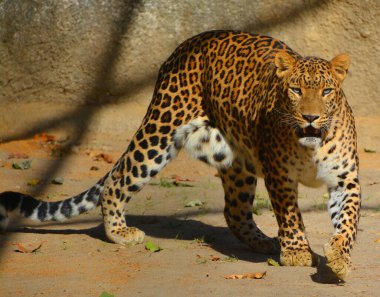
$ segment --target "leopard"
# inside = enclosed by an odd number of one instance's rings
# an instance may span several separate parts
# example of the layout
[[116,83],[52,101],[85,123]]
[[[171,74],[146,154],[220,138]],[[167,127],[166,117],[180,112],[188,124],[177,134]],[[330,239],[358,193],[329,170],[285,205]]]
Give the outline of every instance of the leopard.
[[[302,56],[278,39],[268,36],[233,30],[218,30],[201,33],[181,43],[160,68],[153,95],[145,116],[125,151],[111,169],[96,184],[80,194],[61,201],[47,202],[22,193],[7,191],[0,194],[0,230],[5,230],[9,221],[9,213],[15,212],[22,216],[39,221],[62,221],[101,206],[106,237],[113,243],[125,245],[143,243],[145,235],[143,231],[126,223],[126,204],[183,149],[195,158],[216,168],[224,190],[224,217],[231,232],[256,253],[277,254],[282,266],[317,266],[320,258],[310,247],[298,202],[298,184],[310,187],[326,186],[329,194],[327,206],[335,232],[324,247],[325,263],[339,280],[345,280],[352,266],[351,255],[357,233],[361,200],[361,190],[359,180],[359,164],[354,116],[342,88],[351,60],[348,54],[340,54],[329,60],[311,56]],[[255,223],[252,212],[258,178],[263,178],[278,226],[277,236],[269,237]]]

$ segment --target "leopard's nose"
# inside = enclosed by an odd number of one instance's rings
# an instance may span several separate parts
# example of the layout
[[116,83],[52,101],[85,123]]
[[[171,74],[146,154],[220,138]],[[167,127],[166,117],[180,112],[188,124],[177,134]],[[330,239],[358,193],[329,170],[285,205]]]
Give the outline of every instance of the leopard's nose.
[[319,115],[303,114],[302,113],[302,117],[310,123],[312,123],[319,118]]

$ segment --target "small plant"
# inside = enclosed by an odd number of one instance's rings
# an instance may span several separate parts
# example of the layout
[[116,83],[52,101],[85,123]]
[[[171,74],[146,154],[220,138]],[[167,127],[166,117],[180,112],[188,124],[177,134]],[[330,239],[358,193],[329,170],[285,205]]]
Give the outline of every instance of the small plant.
[[200,255],[196,255],[196,263],[199,264],[206,264],[208,261],[209,260],[205,257]]
[[314,205],[314,209],[318,210],[323,211],[327,210],[327,202],[329,198],[329,194],[327,193],[325,193],[322,198],[323,199],[322,202],[316,202]]
[[187,183],[184,183],[176,179],[171,180],[167,178],[163,177],[161,179],[160,177],[159,183],[153,182],[149,183],[149,185],[162,187],[164,188],[181,187],[193,187],[195,186]]
[[269,200],[269,199],[266,198],[259,195],[256,195],[253,206],[252,212],[257,215],[261,215],[264,208],[265,209],[272,210],[272,206]]
[[62,244],[62,250],[67,250],[68,248],[67,241],[63,241]]
[[205,237],[203,236],[199,238],[194,238],[193,242],[200,246],[207,246],[209,245],[206,241]]
[[205,203],[199,200],[200,199],[197,199],[193,200],[185,204],[185,207],[190,207],[203,206],[204,204]]
[[63,157],[65,152],[64,153],[64,148],[58,144],[51,144],[50,151],[50,156],[52,157],[59,158]]
[[30,169],[31,167],[31,165],[32,161],[30,160],[25,160],[25,161],[17,163],[18,162],[13,162],[12,165],[13,169],[22,170]]
[[114,295],[109,293],[105,291],[104,291],[98,296],[101,297],[114,297]]
[[159,185],[160,187],[169,188],[170,188],[174,186],[173,182],[169,180],[166,178],[160,178]]
[[315,209],[320,211],[324,211],[327,210],[327,204],[325,202],[321,202],[319,203],[315,203],[314,208]]
[[229,256],[228,256],[222,259],[224,260],[221,261],[226,262],[235,262],[239,261],[238,257],[234,256],[236,255],[231,255]]
[[183,238],[183,236],[181,232],[178,232],[175,237],[174,239],[177,240],[182,240]]

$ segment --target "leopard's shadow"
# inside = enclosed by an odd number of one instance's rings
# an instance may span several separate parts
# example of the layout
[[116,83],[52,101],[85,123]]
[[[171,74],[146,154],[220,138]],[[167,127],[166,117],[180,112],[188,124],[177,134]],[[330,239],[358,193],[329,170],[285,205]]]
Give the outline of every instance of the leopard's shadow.
[[[268,255],[255,253],[238,240],[227,227],[219,227],[208,225],[200,221],[189,219],[182,219],[170,216],[136,215],[128,215],[128,223],[133,226],[137,227],[145,232],[147,236],[159,238],[168,238],[191,241],[195,239],[201,239],[213,249],[227,256],[234,256],[241,260],[257,263],[265,262],[269,256],[278,261],[280,255]],[[33,227],[24,228],[18,228],[11,230],[14,232],[44,234],[84,234],[93,238],[104,241],[108,241],[105,235],[103,224],[99,220],[87,222],[96,223],[101,223],[94,227],[86,229],[73,229],[68,226],[76,224],[76,222],[59,223],[62,226],[66,225],[68,228],[62,229],[48,229],[49,226],[57,226],[58,223],[51,223]]]
[[[255,253],[237,239],[227,227],[220,227],[209,225],[197,220],[179,218],[172,216],[134,215],[128,215],[128,220],[129,224],[137,227],[144,231],[149,236],[157,238],[164,238],[191,241],[195,239],[204,239],[209,246],[216,251],[227,256],[233,256],[245,261],[256,263],[261,263],[266,262],[269,256],[279,262],[279,255],[271,255]],[[82,234],[101,241],[108,241],[104,232],[104,226],[100,219],[92,219],[85,222],[98,225],[85,229],[76,229],[70,228],[70,225],[75,225],[79,223],[83,223],[83,221],[75,220],[63,223],[47,223],[40,227],[17,228],[12,230],[14,232],[25,233],[48,234]],[[313,282],[324,284],[343,284],[335,276],[327,266],[324,257],[319,256],[320,263],[315,273],[310,276]],[[59,225],[69,227],[65,229],[49,229],[49,226],[55,226]]]
[[315,268],[317,269],[315,273],[311,275],[311,278],[314,282],[322,284],[330,284],[343,285],[346,283],[345,282],[339,279],[331,270],[328,266],[327,266],[325,257],[323,257],[319,255],[319,265]]

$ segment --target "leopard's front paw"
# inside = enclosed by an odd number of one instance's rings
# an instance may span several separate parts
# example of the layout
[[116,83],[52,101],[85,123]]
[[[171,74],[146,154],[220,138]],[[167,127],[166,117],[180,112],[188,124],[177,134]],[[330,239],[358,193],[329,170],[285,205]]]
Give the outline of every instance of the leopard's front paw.
[[113,241],[112,242],[124,245],[133,245],[138,244],[143,242],[145,235],[145,233],[137,228],[133,227],[125,227],[123,228],[107,230],[106,229],[106,234],[109,240]]
[[280,258],[280,264],[284,266],[317,266],[319,263],[319,259],[317,255],[309,249],[299,249],[297,250],[291,250],[281,251]]
[[334,236],[330,242],[324,246],[324,250],[326,258],[326,264],[339,279],[344,280],[348,275],[350,271],[351,266],[351,262],[350,258],[342,249],[342,244],[343,238],[340,234],[336,236]]

